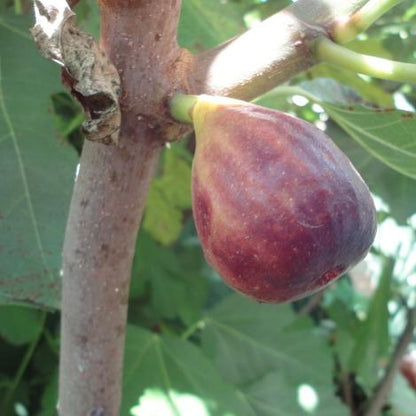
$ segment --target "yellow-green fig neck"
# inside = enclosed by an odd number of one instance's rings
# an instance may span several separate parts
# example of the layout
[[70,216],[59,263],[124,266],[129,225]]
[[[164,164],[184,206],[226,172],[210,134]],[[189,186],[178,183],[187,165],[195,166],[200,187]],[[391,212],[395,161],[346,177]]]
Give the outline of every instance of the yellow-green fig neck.
[[197,149],[201,147],[203,143],[208,143],[206,139],[210,140],[212,129],[211,123],[216,119],[215,114],[218,114],[222,110],[232,107],[240,107],[247,104],[243,101],[226,97],[204,95],[200,95],[194,105],[192,111],[192,119],[195,132],[195,136],[197,147]]
[[239,106],[247,104],[243,101],[227,97],[204,95],[199,95],[193,107],[191,116],[195,129],[203,125],[205,118],[207,114],[216,112],[221,108],[233,106]]

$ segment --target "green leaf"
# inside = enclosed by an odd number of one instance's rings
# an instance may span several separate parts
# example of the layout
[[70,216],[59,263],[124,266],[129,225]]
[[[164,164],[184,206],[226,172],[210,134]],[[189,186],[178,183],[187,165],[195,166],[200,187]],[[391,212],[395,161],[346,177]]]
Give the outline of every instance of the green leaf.
[[320,80],[326,84],[325,90],[316,82],[305,82],[300,85],[308,98],[320,104],[334,121],[372,155],[393,169],[416,180],[416,114],[393,109],[368,108],[360,104],[345,106],[345,102],[351,102],[355,94],[332,80]]
[[245,392],[248,401],[252,406],[257,416],[280,416],[287,415],[306,416],[312,414],[318,414],[321,416],[346,416],[348,413],[345,407],[342,406],[339,401],[335,399],[333,390],[324,385],[319,391],[312,385],[303,382],[301,378],[296,381],[289,381],[283,373],[275,371],[268,374],[257,382],[253,383]]
[[366,319],[362,325],[358,326],[355,335],[356,343],[351,355],[349,367],[359,378],[363,386],[370,388],[374,386],[378,379],[378,365],[379,361],[387,356],[389,347],[388,321],[389,321],[388,303],[391,293],[390,287],[393,273],[394,264],[394,260],[389,260],[385,266],[377,289],[370,303]]
[[164,157],[163,174],[153,181],[147,200],[145,213],[143,223],[143,228],[159,242],[165,245],[173,243],[180,235],[182,228],[182,222],[183,218],[182,211],[191,207],[191,196],[190,192],[191,182],[191,166],[190,161],[185,160],[177,147],[173,147],[164,151]]
[[218,0],[213,0],[209,2],[202,0],[183,0],[181,15],[178,30],[178,38],[179,44],[183,47],[196,51],[214,46],[240,33],[245,29],[243,20],[244,10],[237,2],[225,2]]
[[168,249],[161,246],[145,233],[141,232],[137,244],[136,256],[134,261],[132,277],[133,283],[132,296],[139,297],[145,292],[146,287],[150,287],[150,297],[152,305],[159,315],[169,319],[180,318],[188,326],[200,318],[201,310],[206,301],[208,293],[207,281],[200,271],[205,265],[199,247],[188,245],[180,245],[174,248]]
[[29,35],[27,19],[2,17],[0,21],[0,174],[1,178],[0,189],[0,302],[21,302],[58,308],[60,288],[60,254],[77,158],[73,149],[58,138],[51,112],[50,94],[61,90],[59,68],[41,57]]
[[41,411],[35,416],[56,416],[57,412],[56,410],[58,397],[58,373],[57,370],[46,385],[42,395],[41,404]]
[[353,138],[374,156],[393,169],[416,180],[416,114],[397,110],[393,111],[382,111],[367,108],[360,106],[349,108],[344,108],[326,103],[323,106],[331,118],[336,122]]
[[337,299],[330,306],[326,308],[326,310],[330,318],[336,325],[334,333],[334,341],[332,345],[338,361],[340,365],[341,373],[343,375],[347,374],[351,371],[350,366],[351,357],[357,342],[357,327],[360,323],[352,309],[354,304],[351,300],[347,304]]
[[151,416],[155,415],[190,416],[221,416],[226,415],[251,416],[255,415],[237,393],[234,388],[223,381],[218,373],[209,361],[196,346],[177,338],[161,336],[136,327],[129,327],[127,333],[123,389],[123,399],[121,415],[130,415]]
[[164,245],[168,245],[174,242],[179,236],[182,229],[182,212],[180,208],[169,203],[165,196],[163,187],[156,182],[151,187],[146,204],[145,215],[143,221],[143,228],[157,240]]
[[416,212],[414,197],[416,193],[416,181],[393,170],[364,150],[353,140],[335,123],[329,121],[326,132],[348,156],[369,187],[372,193],[382,198],[389,208],[389,214],[402,224],[407,224],[408,218]]
[[21,307],[12,305],[2,305],[0,308],[0,336],[7,340],[9,342],[16,345],[21,345],[30,342],[38,337],[43,328],[43,312],[25,307]]
[[[311,322],[305,318],[296,318],[289,304],[280,306],[255,303],[238,295],[232,295],[211,310],[204,321],[206,326],[202,333],[204,350],[212,357],[216,366],[226,380],[244,388],[246,392],[246,399],[256,407],[256,415],[305,414],[297,397],[298,392],[305,388],[313,393],[318,400],[315,404],[316,414],[334,414],[347,415],[346,411],[335,397],[331,384],[333,363],[325,337],[317,333]],[[262,391],[270,376],[276,383],[268,387],[267,391]],[[326,408],[330,408],[333,413],[324,413]],[[284,383],[278,378],[284,376]],[[290,408],[298,411],[292,414]]]
[[164,152],[164,173],[161,178],[158,179],[158,182],[163,189],[167,200],[177,206],[185,209],[191,207],[191,155],[188,154],[189,159],[185,160],[184,156],[180,153],[180,149],[172,144],[172,147]]

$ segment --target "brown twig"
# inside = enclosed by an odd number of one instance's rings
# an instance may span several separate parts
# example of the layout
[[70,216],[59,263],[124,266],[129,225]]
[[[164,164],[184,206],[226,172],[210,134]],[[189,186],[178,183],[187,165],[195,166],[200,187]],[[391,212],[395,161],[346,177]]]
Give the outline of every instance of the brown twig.
[[409,309],[407,315],[407,322],[404,330],[398,341],[389,364],[387,368],[384,376],[377,386],[373,395],[369,400],[365,408],[365,416],[379,416],[383,407],[385,404],[392,388],[394,377],[400,367],[402,358],[405,353],[407,348],[413,337],[413,333],[416,322],[416,309]]
[[348,373],[344,374],[343,373],[342,382],[341,380],[343,398],[346,404],[350,410],[350,415],[352,416],[356,416],[356,413],[355,404],[352,392],[352,386],[351,375]]

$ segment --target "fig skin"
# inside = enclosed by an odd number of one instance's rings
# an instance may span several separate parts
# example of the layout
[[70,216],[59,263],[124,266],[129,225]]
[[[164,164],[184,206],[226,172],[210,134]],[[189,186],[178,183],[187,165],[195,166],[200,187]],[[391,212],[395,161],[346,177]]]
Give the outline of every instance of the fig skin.
[[313,125],[284,113],[241,101],[217,97],[199,96],[191,115],[194,123],[196,138],[196,148],[192,171],[192,199],[195,224],[206,259],[231,288],[258,301],[274,303],[292,301],[309,295],[325,287],[364,258],[374,239],[376,228],[376,216],[373,200],[366,185],[349,160],[327,136]]

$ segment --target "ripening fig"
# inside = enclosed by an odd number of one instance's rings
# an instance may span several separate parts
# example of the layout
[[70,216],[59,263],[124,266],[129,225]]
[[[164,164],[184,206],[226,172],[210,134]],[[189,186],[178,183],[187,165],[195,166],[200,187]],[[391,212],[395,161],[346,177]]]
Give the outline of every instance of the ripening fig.
[[313,125],[287,114],[234,99],[205,96],[184,96],[193,101],[187,114],[194,124],[196,139],[196,148],[192,172],[192,191],[194,219],[205,257],[227,284],[239,292],[257,300],[267,302],[283,302],[298,299],[320,290],[364,258],[374,238],[376,227],[375,207],[367,186],[348,159],[324,133]]

